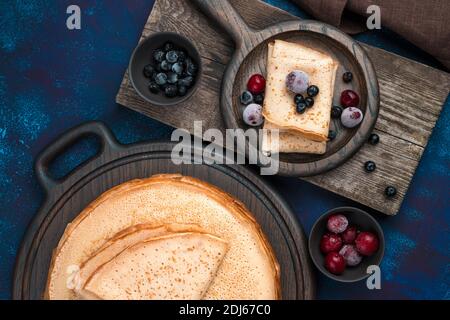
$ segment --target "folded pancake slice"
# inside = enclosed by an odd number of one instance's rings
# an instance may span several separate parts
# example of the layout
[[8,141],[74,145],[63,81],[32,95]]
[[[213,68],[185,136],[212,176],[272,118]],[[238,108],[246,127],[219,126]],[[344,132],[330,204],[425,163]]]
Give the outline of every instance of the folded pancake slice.
[[111,260],[97,269],[86,283],[84,289],[99,298],[109,300],[157,300],[178,299],[182,300],[201,299],[204,295],[213,279],[227,251],[227,243],[219,238],[208,234],[194,233],[183,233],[163,236],[141,242],[124,250]]
[[[262,113],[266,120],[279,127],[286,129],[294,130],[302,134],[306,138],[316,141],[326,141],[328,136],[331,109],[336,71],[338,65],[333,59],[319,52],[312,54],[313,50],[298,44],[289,44],[283,41],[276,41],[268,46],[267,82],[266,91]],[[310,108],[307,112],[300,114],[296,112],[293,96],[295,95],[288,91],[285,85],[285,78],[292,70],[301,70],[309,74],[309,83],[318,86],[320,90],[319,94],[315,98],[314,107]],[[298,47],[297,51],[292,49],[292,46]]]
[[[306,138],[299,132],[292,130],[283,129],[266,120],[263,128],[269,131],[263,136],[261,149],[264,154],[285,153],[299,153],[320,154],[324,154],[326,151],[326,142],[319,142]],[[279,130],[278,140],[277,142],[276,135],[273,135],[273,130]]]
[[146,224],[140,224],[126,229],[118,233],[109,240],[96,252],[86,261],[81,265],[78,271],[69,278],[68,286],[78,292],[83,288],[86,282],[99,267],[112,259],[118,254],[127,248],[141,242],[154,238],[179,232],[203,232],[203,230],[196,225],[176,224],[171,224],[155,227],[154,225]]

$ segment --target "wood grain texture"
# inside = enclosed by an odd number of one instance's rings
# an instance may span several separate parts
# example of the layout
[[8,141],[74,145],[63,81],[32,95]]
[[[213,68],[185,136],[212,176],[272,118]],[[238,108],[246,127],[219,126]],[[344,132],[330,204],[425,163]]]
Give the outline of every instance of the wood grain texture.
[[[48,147],[39,157],[35,167],[41,186],[46,190],[46,199],[31,223],[24,238],[17,258],[13,281],[13,299],[41,299],[45,288],[52,252],[56,247],[67,225],[90,203],[106,191],[117,185],[133,179],[145,178],[155,174],[168,173],[176,173],[194,177],[218,187],[244,203],[257,220],[272,246],[281,268],[282,299],[313,299],[315,295],[315,284],[305,236],[294,215],[282,198],[263,180],[252,170],[247,167],[236,165],[206,165],[186,164],[176,165],[172,162],[171,153],[174,143],[144,143],[126,146],[119,144],[109,129],[99,122],[90,122],[72,129]],[[102,143],[102,148],[97,155],[73,171],[63,181],[56,181],[47,177],[47,168],[54,156],[63,152],[73,143],[87,134],[96,134]],[[203,149],[192,146],[190,159]]]
[[[362,44],[372,61],[376,70],[380,87],[381,108],[375,130],[381,137],[381,142],[377,146],[365,145],[359,152],[343,165],[327,173],[304,179],[321,187],[349,198],[391,216],[398,212],[425,147],[450,88],[450,78],[449,74],[398,56],[377,48]],[[121,104],[174,127],[185,128],[192,132],[194,120],[204,120],[204,129],[215,127],[224,130],[224,126],[219,106],[219,98],[221,81],[226,65],[230,60],[234,49],[232,39],[213,22],[209,20],[188,1],[176,0],[157,0],[143,32],[143,38],[151,32],[162,31],[177,31],[195,42],[204,62],[213,60],[209,80],[183,106],[177,106],[177,114],[144,102],[134,91],[125,76],[117,97],[117,102]],[[297,18],[283,11],[256,0],[231,0],[233,5],[252,28],[261,29],[281,21],[289,21]],[[399,194],[393,199],[387,200],[382,193],[387,184],[396,186]],[[363,163],[368,160],[374,160],[378,169],[372,174],[366,174],[363,169]]]

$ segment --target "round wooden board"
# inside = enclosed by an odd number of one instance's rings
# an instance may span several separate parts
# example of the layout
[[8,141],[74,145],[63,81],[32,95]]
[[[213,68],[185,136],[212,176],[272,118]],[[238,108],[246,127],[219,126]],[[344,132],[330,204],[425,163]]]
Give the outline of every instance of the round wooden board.
[[[132,179],[148,177],[154,174],[165,173],[176,173],[197,178],[212,184],[229,193],[244,203],[254,215],[274,249],[281,268],[282,299],[313,299],[315,294],[315,285],[305,237],[292,212],[282,198],[250,168],[236,165],[223,165],[189,164],[175,165],[171,160],[172,142],[148,143],[122,146],[104,125],[98,122],[90,122],[74,128],[63,135],[43,152],[36,161],[36,174],[46,192],[46,199],[27,231],[17,258],[13,284],[13,299],[41,299],[45,288],[52,252],[57,245],[66,227],[88,204],[110,188]],[[86,135],[97,135],[102,143],[102,148],[97,156],[77,168],[62,181],[55,181],[47,173],[47,168],[55,156],[62,153],[69,146]],[[202,148],[192,146],[191,159],[202,152]]]
[[[257,73],[266,75],[267,53],[268,44],[276,39],[302,44],[331,56],[339,65],[337,72],[334,90],[333,105],[340,105],[340,93],[346,89],[351,89],[357,92],[360,97],[359,107],[365,115],[362,123],[354,129],[347,129],[342,126],[340,120],[331,119],[330,129],[337,131],[337,138],[327,143],[326,154],[320,155],[293,153],[281,153],[279,159],[279,174],[290,176],[310,176],[319,174],[330,170],[341,164],[354,155],[367,140],[375,125],[379,110],[379,90],[377,77],[371,61],[362,47],[353,39],[334,27],[317,21],[307,20],[297,20],[282,22],[261,30],[254,30],[245,23],[228,0],[222,1],[193,0],[203,12],[222,26],[232,37],[236,45],[236,50],[231,61],[228,65],[223,79],[221,97],[221,106],[226,128],[236,129],[240,128],[245,130],[251,128],[244,123],[242,116],[244,107],[240,102],[240,96],[245,89],[247,82],[251,75]],[[342,81],[342,74],[346,71],[351,71],[353,75],[353,81],[347,84]],[[258,148],[258,146],[247,145],[251,148]],[[260,163],[268,163],[267,158]],[[259,157],[265,157],[261,152]]]

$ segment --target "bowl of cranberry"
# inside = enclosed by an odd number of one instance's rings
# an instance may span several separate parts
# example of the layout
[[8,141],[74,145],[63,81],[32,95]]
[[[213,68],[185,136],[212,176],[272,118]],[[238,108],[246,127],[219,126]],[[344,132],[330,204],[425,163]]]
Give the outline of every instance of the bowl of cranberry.
[[385,245],[383,233],[381,227],[378,223],[371,215],[364,211],[353,207],[341,207],[330,210],[320,217],[313,226],[309,238],[309,252],[314,263],[319,270],[328,277],[341,282],[356,282],[368,277],[367,268],[372,265],[379,265],[383,257]]

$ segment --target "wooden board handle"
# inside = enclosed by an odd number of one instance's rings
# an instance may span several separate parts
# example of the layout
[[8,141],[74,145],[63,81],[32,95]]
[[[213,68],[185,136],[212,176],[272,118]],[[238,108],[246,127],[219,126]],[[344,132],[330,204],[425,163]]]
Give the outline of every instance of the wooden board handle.
[[97,153],[94,159],[100,156],[106,151],[110,152],[114,150],[119,150],[121,146],[112,133],[102,122],[95,121],[85,123],[73,128],[66,132],[39,154],[35,163],[35,170],[37,178],[44,189],[48,192],[63,181],[61,181],[53,178],[49,175],[48,168],[51,162],[58,156],[62,154],[65,150],[76,142],[88,135],[95,135],[101,140],[101,148]]
[[214,20],[225,30],[229,33],[235,43],[237,47],[240,47],[244,38],[246,38],[246,35],[250,35],[254,33],[254,30],[250,27],[246,23],[230,2],[229,0],[191,0],[205,15]]

